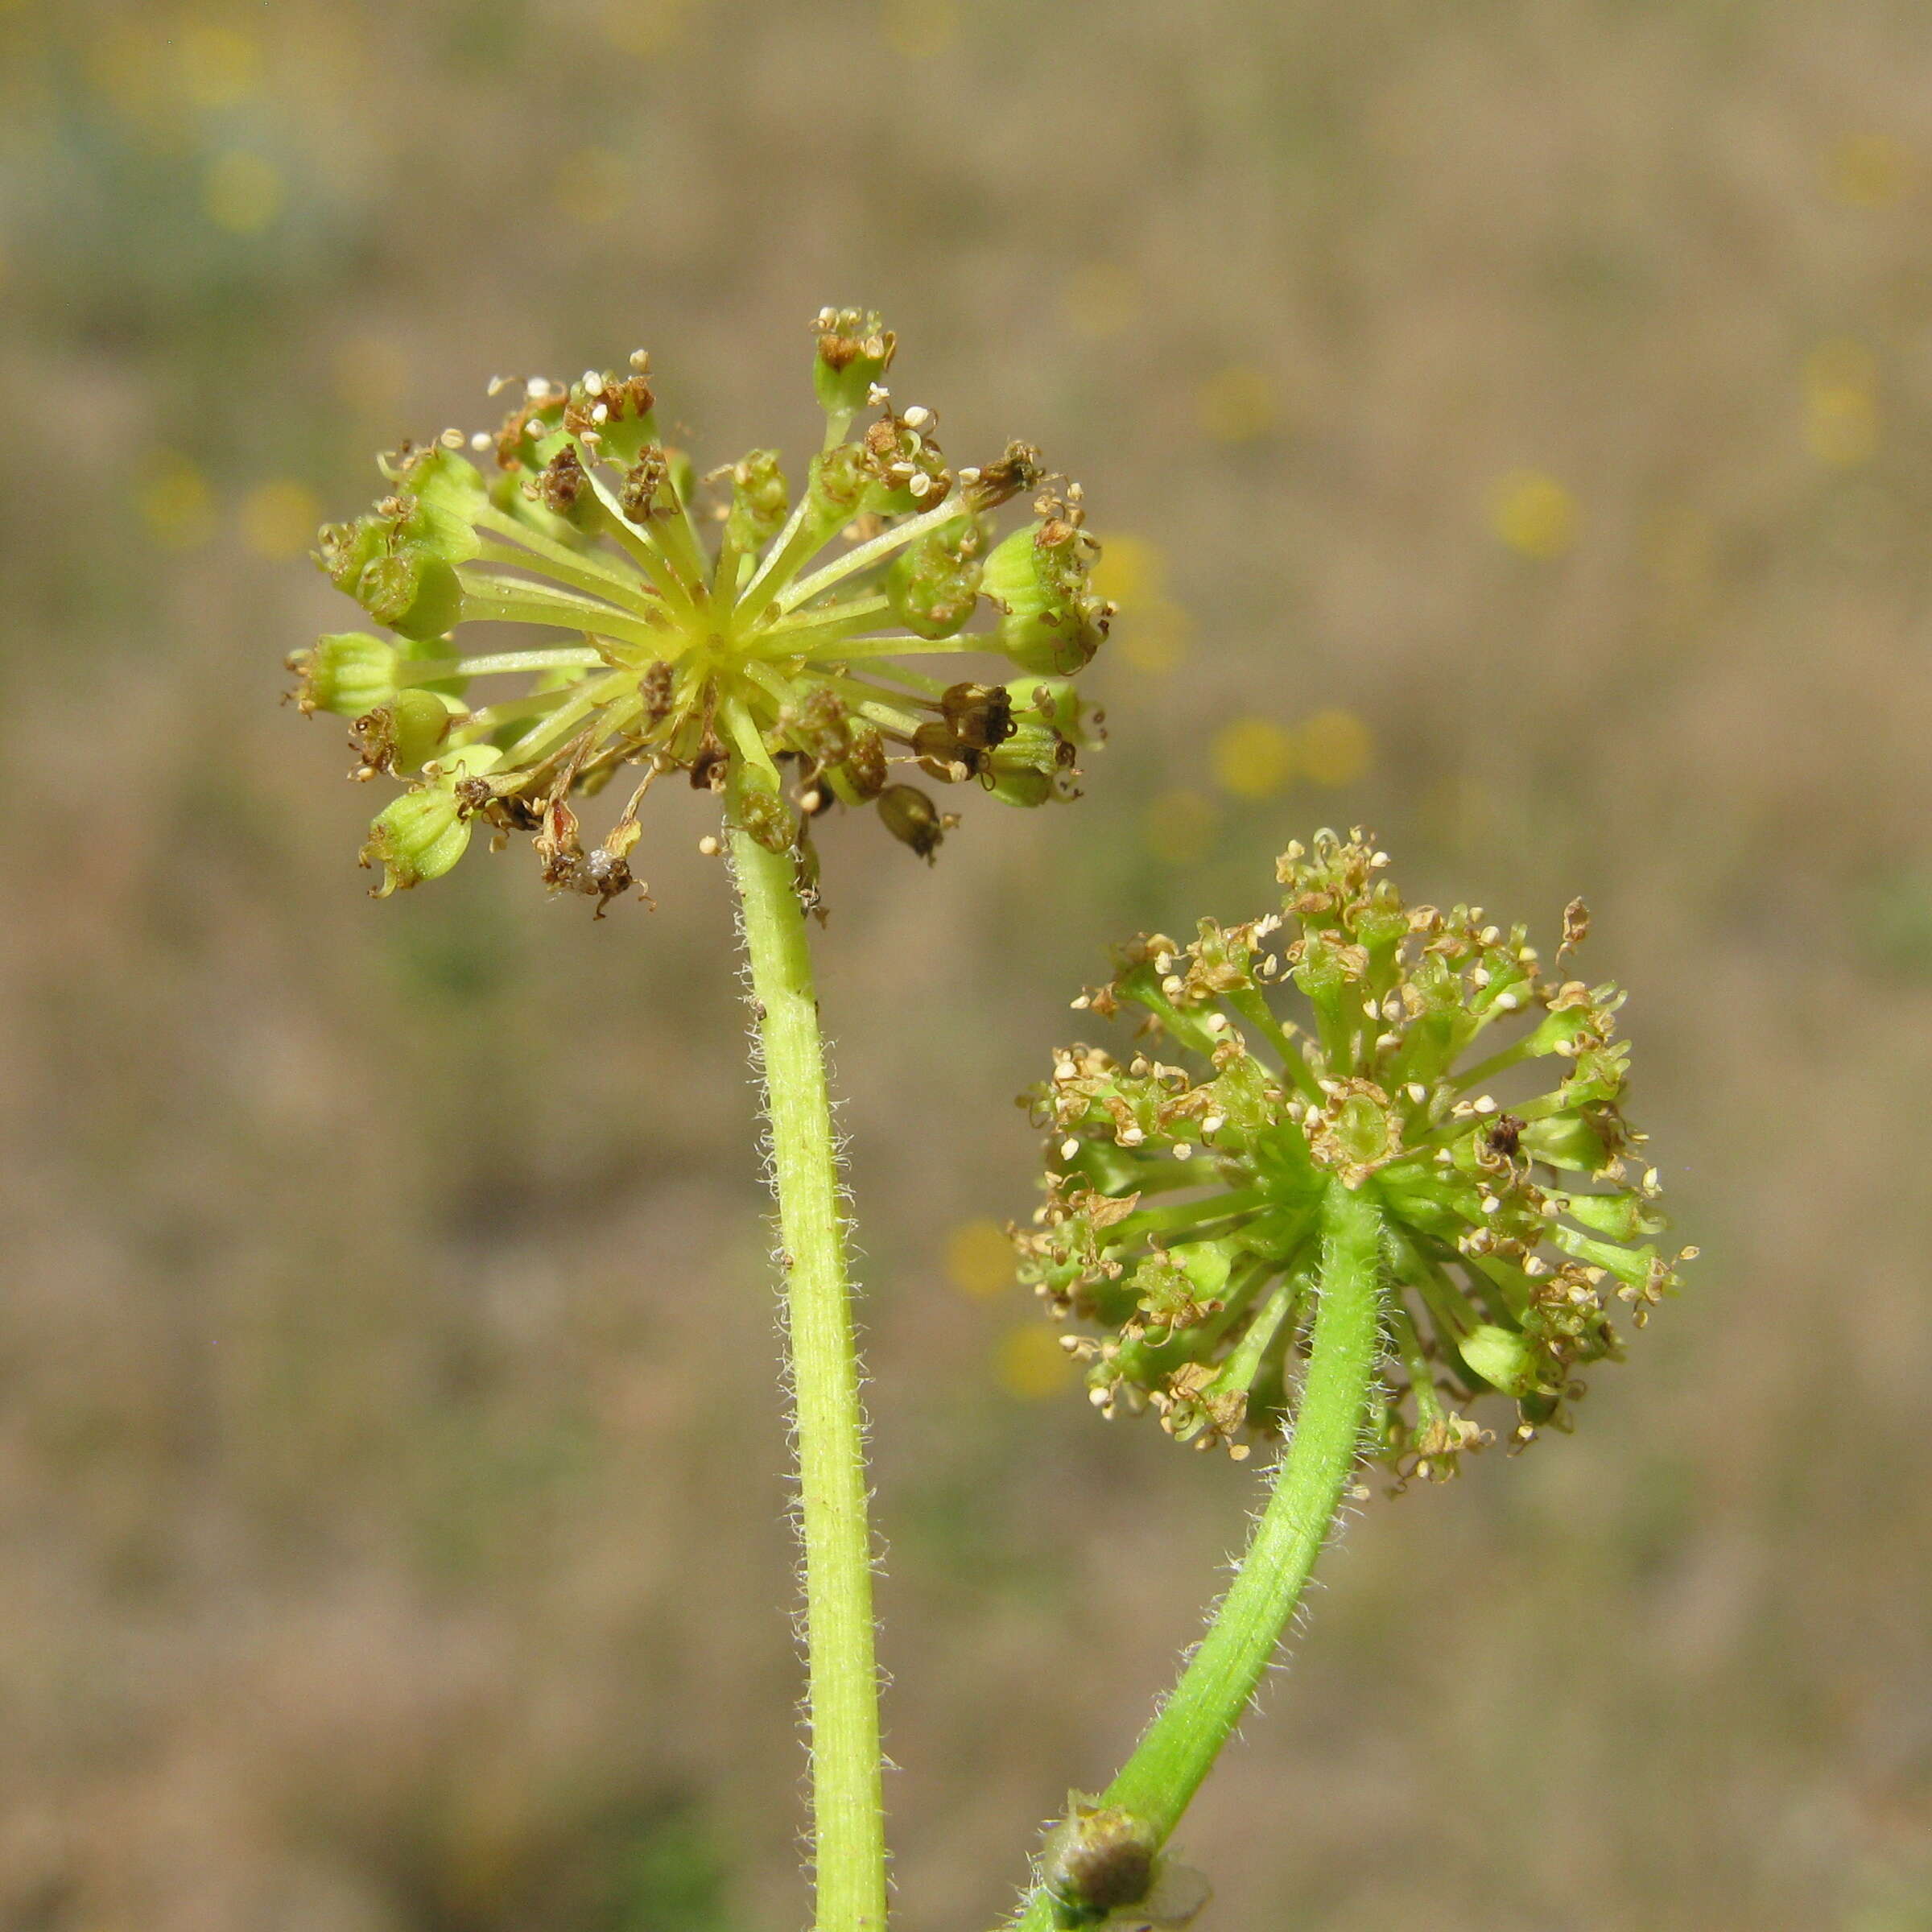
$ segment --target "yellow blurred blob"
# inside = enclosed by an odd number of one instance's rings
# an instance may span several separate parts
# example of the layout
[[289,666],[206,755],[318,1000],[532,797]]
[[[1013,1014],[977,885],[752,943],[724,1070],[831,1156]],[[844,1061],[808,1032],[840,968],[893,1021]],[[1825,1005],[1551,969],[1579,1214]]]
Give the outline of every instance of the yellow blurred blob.
[[1166,598],[1154,598],[1130,606],[1116,633],[1118,654],[1133,669],[1150,675],[1165,675],[1175,669],[1187,658],[1192,635],[1193,620],[1185,608]]
[[262,556],[273,559],[285,559],[301,554],[311,547],[323,510],[315,493],[299,482],[284,481],[263,484],[250,493],[241,506],[238,522],[246,547]]
[[1211,748],[1211,765],[1216,782],[1225,791],[1248,799],[1262,799],[1278,793],[1290,781],[1294,764],[1294,744],[1288,732],[1274,720],[1253,716],[1231,722],[1216,736]]
[[1092,583],[1097,592],[1128,610],[1162,593],[1166,577],[1166,557],[1159,546],[1151,540],[1133,534],[1108,535],[1102,539],[1100,555],[1092,570]]
[[640,57],[663,53],[682,39],[687,21],[687,0],[611,0],[604,10],[603,22],[605,35],[619,51]]
[[1059,1344],[1059,1331],[1038,1321],[1009,1330],[1000,1340],[996,1355],[996,1374],[1001,1387],[1011,1396],[1023,1401],[1044,1400],[1067,1387],[1077,1373],[1075,1364]]
[[1355,782],[1367,772],[1373,756],[1373,739],[1366,724],[1352,712],[1329,708],[1313,714],[1302,722],[1295,735],[1296,759],[1303,778],[1317,786],[1339,787]]
[[1156,859],[1178,866],[1198,863],[1212,848],[1219,815],[1212,802],[1201,794],[1185,789],[1174,789],[1158,794],[1143,810],[1143,835],[1147,848]]
[[947,1281],[960,1292],[979,1299],[999,1295],[1014,1282],[1014,1251],[1008,1237],[996,1222],[984,1219],[959,1224],[947,1236],[943,1262]]
[[881,12],[881,28],[888,45],[898,54],[910,59],[928,59],[948,52],[958,39],[960,13],[956,0],[884,0]]
[[1069,275],[1061,291],[1060,304],[1063,319],[1071,332],[1093,340],[1120,335],[1136,320],[1142,306],[1138,282],[1133,272],[1115,263],[1092,261],[1075,267]]
[[1876,358],[1864,344],[1842,337],[1822,343],[1806,359],[1804,371],[1806,440],[1814,459],[1831,467],[1853,467],[1868,461],[1876,454],[1880,437]]
[[1113,648],[1133,668],[1150,675],[1162,675],[1175,668],[1186,656],[1193,625],[1187,610],[1162,594],[1166,572],[1166,555],[1157,543],[1137,535],[1106,535],[1092,576],[1096,590],[1120,607],[1124,620],[1116,631]]
[[208,217],[228,232],[241,235],[257,234],[267,228],[281,212],[284,199],[283,178],[279,170],[265,158],[244,149],[229,149],[216,155],[205,167],[202,183],[202,204]]
[[171,452],[159,452],[149,460],[147,479],[137,489],[136,509],[153,539],[168,548],[192,548],[207,541],[215,533],[216,515],[213,493],[201,471],[188,459]]
[[580,150],[566,158],[558,167],[552,180],[553,199],[559,211],[569,218],[588,226],[610,221],[621,212],[629,197],[630,185],[623,159],[610,149],[594,147]]
[[180,85],[189,102],[199,109],[211,110],[232,105],[253,94],[258,89],[262,64],[261,45],[251,35],[225,27],[206,24],[190,27],[182,35],[177,47]]
[[1490,526],[1501,541],[1522,555],[1539,559],[1555,558],[1570,549],[1576,539],[1579,515],[1576,499],[1563,484],[1545,473],[1526,469],[1509,473],[1493,484],[1488,497]]
[[1827,184],[1835,198],[1848,205],[1866,209],[1892,206],[1904,198],[1909,184],[1913,157],[1903,142],[1883,134],[1864,133],[1846,136],[1829,151],[1823,163]]
[[386,338],[366,334],[351,336],[337,349],[333,359],[332,376],[336,393],[345,404],[379,411],[399,401],[407,386],[409,375],[408,359],[399,346]]
[[1202,431],[1213,440],[1232,444],[1258,440],[1274,427],[1278,415],[1278,399],[1275,384],[1267,373],[1250,365],[1230,365],[1208,376],[1201,382],[1196,394],[1197,418]]

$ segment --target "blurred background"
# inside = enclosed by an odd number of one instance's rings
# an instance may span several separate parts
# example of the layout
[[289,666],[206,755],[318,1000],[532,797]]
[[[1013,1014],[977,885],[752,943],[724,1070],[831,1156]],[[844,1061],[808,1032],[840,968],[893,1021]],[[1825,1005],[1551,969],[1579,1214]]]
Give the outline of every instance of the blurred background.
[[1260,910],[1273,853],[1323,824],[1376,827],[1413,898],[1466,897],[1550,931],[1573,893],[1590,901],[1592,974],[1627,979],[1638,1116],[1667,1174],[1696,1290],[1601,1373],[1582,1428],[1442,1491],[1377,1493],[1327,1568],[1293,1666],[1193,1813],[1181,1844],[1219,1888],[1206,1925],[1440,1932],[1908,1932],[1932,1926],[1932,1325],[1926,1280],[1927,1083],[1932,1082],[1932,13],[1892,0],[0,0],[0,385],[16,460],[0,514],[7,788],[17,829],[0,850],[0,1926],[8,1932],[763,1932],[799,1923],[793,1589],[762,1204],[724,879],[696,853],[704,802],[656,797],[640,865],[660,909],[588,914],[481,851],[435,888],[378,906],[353,857],[373,802],[343,781],[340,722],[280,707],[283,654],[355,617],[306,561],[313,526],[375,493],[371,453],[488,421],[491,373],[564,374],[652,350],[702,463],[815,436],[807,320],[824,301],[873,304],[902,336],[895,390],[943,411],[958,460],[1022,435],[1084,483],[1123,610],[1092,683],[1113,739],[1077,810],[969,805],[935,871],[869,822],[833,824],[820,968],[851,1137],[873,1386],[899,1916],[906,1932],[979,1928],[1011,1898],[1036,1824],[1127,1748],[1237,1541],[1257,1479],[1149,1428],[1100,1424],[1069,1385],[994,1231],[1030,1209],[1037,1148],[1011,1098],[1081,1022],[1066,1002],[1127,933]]

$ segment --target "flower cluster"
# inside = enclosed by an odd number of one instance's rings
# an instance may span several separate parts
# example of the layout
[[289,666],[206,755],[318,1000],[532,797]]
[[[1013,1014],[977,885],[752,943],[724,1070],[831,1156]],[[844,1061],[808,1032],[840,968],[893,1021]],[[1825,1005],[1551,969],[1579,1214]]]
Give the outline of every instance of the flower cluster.
[[[1695,1250],[1666,1258],[1645,1238],[1660,1231],[1657,1178],[1621,1110],[1629,1049],[1613,1037],[1619,990],[1546,975],[1523,929],[1488,924],[1480,907],[1406,906],[1385,873],[1387,859],[1360,832],[1290,846],[1278,864],[1284,911],[1228,929],[1204,919],[1191,944],[1152,935],[1125,948],[1115,980],[1074,1003],[1105,1017],[1140,1008],[1144,1046],[1126,1060],[1077,1044],[1058,1055],[1051,1078],[1024,1098],[1051,1137],[1046,1203],[1018,1241],[1023,1269],[1055,1313],[1102,1331],[1063,1338],[1086,1362],[1092,1400],[1108,1414],[1152,1407],[1171,1435],[1245,1456],[1249,1433],[1281,1430],[1293,1414],[1294,1373],[1313,1316],[1321,1199],[1336,1182],[1376,1201],[1384,1222],[1385,1380],[1375,1446],[1401,1477],[1447,1476],[1488,1434],[1460,1410],[1487,1389],[1515,1399],[1517,1443],[1567,1420],[1580,1368],[1621,1352],[1612,1315],[1620,1300],[1640,1327]],[[1583,939],[1587,919],[1579,902],[1567,910],[1558,963]],[[1302,1015],[1282,1018],[1276,997],[1293,987]]]
[[[352,718],[357,777],[396,776],[410,786],[377,818],[362,858],[382,869],[378,896],[449,871],[481,822],[498,835],[531,832],[547,883],[605,902],[628,889],[642,792],[669,771],[732,795],[734,821],[773,850],[796,849],[803,889],[811,890],[811,821],[835,807],[870,807],[896,838],[929,860],[955,819],[914,774],[945,786],[976,784],[1007,803],[1031,805],[1077,795],[1078,753],[1098,732],[1072,681],[1105,637],[1112,613],[1089,580],[1099,547],[1086,529],[1080,486],[1050,479],[1032,446],[1013,442],[995,462],[954,472],[943,456],[931,410],[895,407],[884,382],[897,342],[875,316],[827,309],[816,318],[815,382],[828,428],[795,497],[774,450],[758,449],[699,480],[686,456],[660,441],[648,355],[569,385],[530,378],[499,428],[466,436],[456,429],[382,460],[388,489],[369,514],[320,532],[319,564],[386,632],[330,634],[291,658],[301,707]],[[588,848],[572,803],[632,766],[638,781],[609,830]],[[480,655],[455,634],[489,622],[568,635]],[[906,661],[975,650],[1005,659],[996,677],[934,677]],[[1032,499],[1033,521],[996,542],[992,514],[1015,497]]]

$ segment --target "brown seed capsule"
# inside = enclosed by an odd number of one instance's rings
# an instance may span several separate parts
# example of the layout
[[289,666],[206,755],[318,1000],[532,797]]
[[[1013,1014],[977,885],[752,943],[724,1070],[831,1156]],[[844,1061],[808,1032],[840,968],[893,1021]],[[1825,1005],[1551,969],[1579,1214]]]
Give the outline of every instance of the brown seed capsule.
[[721,791],[725,782],[730,753],[707,722],[704,733],[690,765],[690,782],[694,789]]
[[973,776],[984,762],[983,754],[958,741],[947,723],[933,720],[919,727],[914,734],[913,748],[923,770],[941,782],[960,783]]
[[972,510],[979,510],[994,509],[1017,495],[1037,488],[1042,477],[1038,448],[1030,444],[1017,441],[1009,443],[999,461],[980,469],[970,484],[965,485],[965,494]]
[[564,426],[575,436],[603,427],[604,423],[646,415],[654,405],[654,394],[649,382],[639,374],[618,381],[606,378],[594,391],[585,390],[581,396],[574,391],[565,402]]
[[568,446],[557,452],[539,475],[537,490],[545,507],[557,515],[567,517],[575,510],[588,485],[588,479],[573,448]]
[[497,436],[494,453],[498,466],[507,473],[523,469],[526,447],[548,427],[546,417],[556,406],[557,399],[547,394],[532,395],[518,407],[506,415]]
[[1562,924],[1562,939],[1555,958],[1559,962],[1580,946],[1588,935],[1590,916],[1587,904],[1579,898],[1571,901],[1564,909]]
[[877,803],[880,817],[890,833],[931,863],[943,837],[943,818],[931,799],[915,786],[894,783],[880,792]]
[[667,511],[656,502],[669,477],[669,460],[663,448],[654,445],[644,450],[632,469],[626,474],[619,491],[619,504],[624,515],[631,523],[641,525]]
[[675,695],[675,675],[671,664],[659,659],[646,667],[640,677],[640,693],[646,714],[654,724],[661,723],[671,712]]
[[1005,687],[966,682],[947,688],[939,700],[943,715],[954,737],[964,745],[976,750],[992,750],[1011,736],[1015,729],[1010,697]]

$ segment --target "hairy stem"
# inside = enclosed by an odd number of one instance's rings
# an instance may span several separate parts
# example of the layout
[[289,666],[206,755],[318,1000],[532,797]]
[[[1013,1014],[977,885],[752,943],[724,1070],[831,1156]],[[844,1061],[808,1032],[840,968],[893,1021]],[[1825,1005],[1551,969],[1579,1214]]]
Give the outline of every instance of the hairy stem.
[[784,1270],[803,1552],[816,1913],[818,1932],[881,1932],[886,1919],[881,1775],[864,1438],[837,1165],[807,931],[791,855],[771,853],[741,830],[733,830],[730,845],[749,961],[766,1092]]
[[[1374,1203],[1332,1181],[1323,1203],[1322,1253],[1309,1364],[1291,1440],[1277,1468],[1273,1493],[1228,1590],[1176,1686],[1104,1796],[1105,1803],[1124,1808],[1145,1820],[1165,1843],[1253,1697],[1320,1553],[1358,1455],[1378,1362],[1381,1214]],[[1046,1932],[1055,1924],[1052,1901],[1037,1890],[1014,1922],[1015,1932]]]

